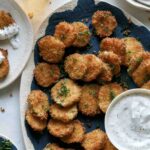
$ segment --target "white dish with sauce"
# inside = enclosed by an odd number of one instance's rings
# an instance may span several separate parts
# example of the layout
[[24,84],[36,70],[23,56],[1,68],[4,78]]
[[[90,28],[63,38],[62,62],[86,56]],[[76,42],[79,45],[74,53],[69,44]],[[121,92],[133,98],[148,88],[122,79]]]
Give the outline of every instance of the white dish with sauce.
[[[21,73],[23,70],[29,58],[32,51],[33,41],[33,32],[32,27],[28,18],[24,12],[17,3],[13,0],[0,0],[0,10],[4,10],[10,13],[16,22],[19,27],[19,34],[16,36],[18,37],[11,40],[11,42],[8,40],[0,41],[0,48],[7,49],[8,53],[8,58],[10,66],[9,72],[6,78],[5,79],[0,81],[0,90],[11,84]],[[13,45],[16,47],[16,46],[19,48],[15,49],[11,44],[12,41]],[[18,44],[16,43],[18,40]]]
[[111,104],[108,109],[105,116],[105,126],[106,132],[111,142],[120,150],[149,150],[150,148],[150,90],[140,89],[132,89],[134,90],[129,90],[116,97]]

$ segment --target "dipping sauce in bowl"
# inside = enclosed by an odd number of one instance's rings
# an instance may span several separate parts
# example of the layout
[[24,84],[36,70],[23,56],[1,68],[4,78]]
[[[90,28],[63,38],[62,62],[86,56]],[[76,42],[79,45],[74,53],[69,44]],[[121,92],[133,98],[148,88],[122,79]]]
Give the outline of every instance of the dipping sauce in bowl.
[[105,128],[108,136],[111,142],[120,150],[150,150],[150,90],[140,89],[132,89],[134,90],[129,90],[123,93],[114,99],[107,111],[105,117]]

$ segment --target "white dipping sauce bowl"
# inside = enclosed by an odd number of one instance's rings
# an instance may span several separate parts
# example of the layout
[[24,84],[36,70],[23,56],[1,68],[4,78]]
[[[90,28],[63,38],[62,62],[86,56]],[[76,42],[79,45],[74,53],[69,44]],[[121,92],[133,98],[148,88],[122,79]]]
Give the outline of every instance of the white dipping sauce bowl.
[[[145,131],[145,129],[149,129],[147,130],[150,131],[150,121],[150,117],[148,120],[148,127],[147,125],[147,121],[142,124],[143,130],[137,130],[140,128],[134,128],[136,125],[136,121],[141,127],[140,123],[144,120],[141,121],[140,115],[145,115],[145,113],[143,113],[144,107],[146,110],[146,115],[150,116],[150,108],[149,110],[150,104],[150,90],[142,89],[133,89],[124,92],[116,97],[109,106],[106,113],[105,118],[105,129],[109,139],[114,146],[120,150],[149,150],[150,148],[150,134]],[[141,104],[144,100],[145,104]],[[138,107],[136,107],[136,102],[137,104]],[[127,129],[128,125],[130,127]],[[143,116],[145,117],[144,119],[148,117]],[[139,135],[142,134],[142,136]],[[120,112],[120,117],[119,115]]]

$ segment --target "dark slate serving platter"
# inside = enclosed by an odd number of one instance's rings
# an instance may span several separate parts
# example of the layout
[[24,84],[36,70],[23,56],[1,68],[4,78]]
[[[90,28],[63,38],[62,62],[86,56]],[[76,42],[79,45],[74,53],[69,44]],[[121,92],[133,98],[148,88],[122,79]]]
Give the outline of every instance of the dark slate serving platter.
[[[143,45],[146,50],[150,50],[150,31],[146,29],[146,28],[142,26],[138,26],[129,21],[125,16],[121,10],[107,3],[103,2],[101,2],[95,5],[94,0],[79,0],[77,6],[72,10],[68,10],[64,12],[58,13],[53,14],[49,19],[49,22],[45,32],[45,35],[53,35],[56,24],[57,24],[62,21],[74,22],[75,21],[82,21],[89,26],[90,29],[93,34],[89,45],[81,50],[73,47],[67,49],[65,55],[70,55],[68,54],[76,52],[83,53],[91,53],[96,54],[99,50],[99,44],[101,40],[100,38],[94,35],[94,30],[91,24],[91,18],[93,14],[96,10],[107,10],[111,11],[116,18],[118,23],[118,26],[112,36],[112,37],[116,37],[121,38],[125,37],[124,32],[127,28],[131,31],[129,35],[127,36],[135,37],[142,42]],[[74,148],[78,150],[82,150],[82,148],[77,144],[67,145],[60,141],[59,139],[52,136],[46,130],[41,134],[36,133],[26,124],[26,128],[28,136],[33,144],[35,149],[36,150],[42,150],[45,146],[47,143],[51,143],[55,142],[60,144],[60,146],[65,147]],[[80,114],[76,117],[83,122],[84,122],[86,128],[86,132],[90,132],[94,129],[99,128],[105,131],[104,124],[104,115],[93,117],[95,118],[85,117]],[[132,80],[127,74],[126,68],[122,67],[120,76],[113,79],[113,81],[127,84],[124,86],[128,86],[129,89],[136,88],[136,86]],[[51,87],[47,88],[43,88],[37,85],[35,80],[33,79],[31,87],[31,90],[38,89],[40,89],[44,91],[49,96],[49,100],[51,104],[52,102],[50,95],[50,91],[49,93]],[[35,64],[36,64],[43,61],[41,57],[39,56],[38,51],[38,47],[36,43],[34,51],[34,60]],[[62,78],[67,77],[67,75],[63,73]],[[62,62],[58,65],[62,66],[64,62]],[[79,82],[79,84],[83,84],[85,83]]]

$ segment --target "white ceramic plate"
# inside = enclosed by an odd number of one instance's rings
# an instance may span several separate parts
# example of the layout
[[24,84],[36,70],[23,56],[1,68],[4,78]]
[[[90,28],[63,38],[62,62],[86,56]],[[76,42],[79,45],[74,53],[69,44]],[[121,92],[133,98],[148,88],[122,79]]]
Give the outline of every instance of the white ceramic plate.
[[[33,78],[33,70],[35,66],[34,63],[34,51],[22,75],[21,81],[20,92],[20,110],[21,124],[23,135],[25,146],[27,150],[34,150],[33,145],[29,137],[28,137],[25,125],[25,112],[27,109],[27,97],[30,92],[31,85]],[[76,6],[77,2],[77,0],[74,0],[70,2],[61,7],[54,12],[61,12],[70,9],[70,10],[74,8]],[[38,31],[39,31],[36,37],[37,39],[41,37],[45,34],[45,30],[47,26],[49,18],[52,14],[50,14],[45,20],[40,27]],[[144,24],[139,21],[124,11],[122,10],[127,17],[127,18],[131,18],[133,23],[140,26],[144,26]],[[105,2],[107,2],[107,0],[102,0]],[[99,0],[96,0],[96,2],[99,2]],[[35,40],[36,42],[36,39]]]
[[138,3],[139,2],[135,2],[134,0],[126,0],[129,4],[138,8],[145,10],[150,11],[150,7],[148,7]]
[[28,18],[24,12],[14,0],[0,0],[0,10],[5,10],[9,12],[13,17],[18,25],[19,25],[20,29],[18,37],[20,41],[20,44],[18,49],[13,49],[9,41],[0,41],[0,48],[3,48],[8,50],[8,57],[10,65],[10,68],[8,76],[4,79],[5,80],[0,81],[0,90],[4,88],[10,84],[20,75],[29,59],[32,50],[33,42],[33,34],[32,27],[30,23]]

